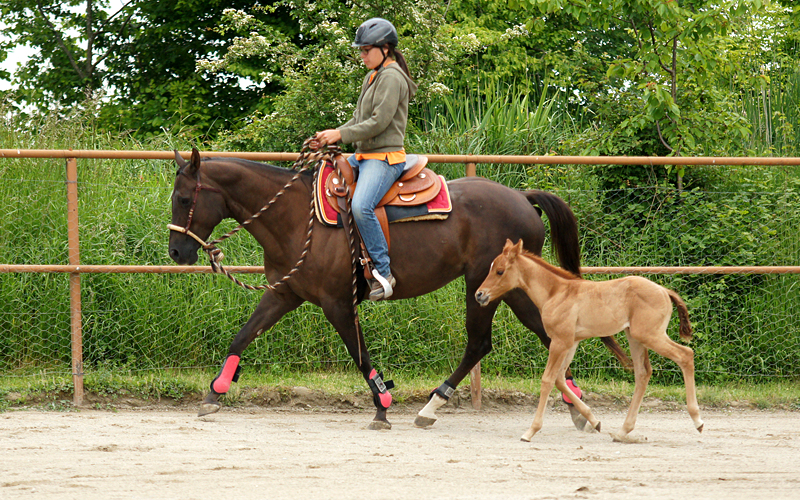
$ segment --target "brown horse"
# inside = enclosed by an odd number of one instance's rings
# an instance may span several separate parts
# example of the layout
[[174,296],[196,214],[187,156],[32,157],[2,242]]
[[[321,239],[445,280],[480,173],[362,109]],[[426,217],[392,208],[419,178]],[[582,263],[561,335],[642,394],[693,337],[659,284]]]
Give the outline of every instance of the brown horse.
[[[427,294],[464,275],[466,283],[466,316],[467,344],[460,365],[434,393],[444,402],[472,368],[492,349],[491,328],[497,304],[480,308],[473,295],[507,237],[521,240],[529,251],[540,254],[545,236],[539,208],[549,217],[554,248],[563,267],[573,272],[580,272],[577,225],[573,214],[564,201],[554,195],[539,191],[520,192],[482,178],[462,178],[448,183],[454,209],[446,220],[411,222],[391,225],[391,256],[397,286],[391,300],[403,299]],[[201,158],[195,149],[188,163],[176,152],[179,167],[172,195],[172,220],[168,254],[177,264],[194,264],[201,243],[223,219],[232,218],[241,223],[271,202],[269,209],[245,227],[264,249],[264,268],[267,280],[273,285],[293,268],[306,245],[314,180],[312,175],[304,173],[284,189],[296,175],[294,171],[251,161],[226,158]],[[372,367],[365,341],[355,323],[350,246],[345,230],[323,226],[315,218],[311,227],[312,238],[302,266],[280,286],[266,290],[254,312],[232,341],[228,355],[201,406],[200,416],[220,410],[219,398],[238,377],[239,361],[245,348],[260,334],[275,325],[281,317],[307,301],[321,307],[328,321],[333,325],[372,390],[377,411],[370,428],[391,428],[385,413],[391,403],[390,384]],[[546,346],[550,344],[537,309],[523,292],[511,292],[503,299],[526,327],[534,331]],[[623,363],[629,359],[615,342],[606,343]],[[363,300],[367,284],[359,272],[357,300]],[[431,425],[435,419],[423,418],[417,425]]]
[[620,431],[612,436],[617,441],[632,441],[627,435],[633,430],[641,402],[652,372],[648,348],[676,362],[680,367],[684,376],[688,411],[698,431],[703,431],[695,390],[693,351],[688,347],[677,344],[668,337],[666,332],[672,313],[672,304],[677,307],[680,323],[680,338],[686,342],[692,339],[692,331],[685,303],[677,293],[637,275],[601,282],[588,281],[549,264],[539,257],[524,251],[522,241],[515,245],[508,239],[500,256],[495,259],[485,280],[476,293],[476,302],[485,306],[513,291],[523,290],[540,310],[543,323],[551,340],[548,359],[542,378],[539,404],[531,427],[521,438],[527,442],[541,429],[547,398],[554,385],[567,394],[592,428],[600,431],[600,424],[587,405],[574,396],[564,377],[564,369],[568,368],[580,340],[592,337],[608,337],[624,330],[629,340],[635,375],[635,388],[628,413]]

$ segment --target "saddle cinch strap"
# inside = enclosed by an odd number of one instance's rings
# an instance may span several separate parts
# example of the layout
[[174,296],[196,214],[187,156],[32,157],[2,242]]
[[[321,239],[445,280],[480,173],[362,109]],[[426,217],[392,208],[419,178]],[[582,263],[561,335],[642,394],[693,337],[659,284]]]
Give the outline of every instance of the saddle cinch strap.
[[[404,172],[380,201],[375,209],[375,213],[381,225],[388,246],[390,246],[389,227],[388,219],[384,206],[388,205],[403,206],[415,206],[425,204],[436,198],[442,187],[440,177],[427,167],[428,157],[420,155],[407,155]],[[350,187],[351,196],[355,189],[356,181],[352,166],[342,155],[335,155],[334,160],[343,177],[339,177],[335,170],[328,178],[326,184],[326,196],[331,205],[341,213],[341,208],[337,199],[344,197],[347,191],[345,181]]]

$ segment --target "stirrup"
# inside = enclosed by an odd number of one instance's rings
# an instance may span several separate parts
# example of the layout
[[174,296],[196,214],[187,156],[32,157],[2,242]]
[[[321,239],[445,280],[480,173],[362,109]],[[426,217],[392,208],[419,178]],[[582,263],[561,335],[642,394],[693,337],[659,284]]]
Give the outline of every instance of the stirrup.
[[[389,273],[388,279],[384,278],[377,272],[373,271],[373,276],[374,280],[372,285],[370,287],[370,292],[367,298],[372,301],[377,301],[390,298],[393,294],[393,288],[396,284],[396,279]],[[379,284],[381,288],[374,287],[375,282]]]

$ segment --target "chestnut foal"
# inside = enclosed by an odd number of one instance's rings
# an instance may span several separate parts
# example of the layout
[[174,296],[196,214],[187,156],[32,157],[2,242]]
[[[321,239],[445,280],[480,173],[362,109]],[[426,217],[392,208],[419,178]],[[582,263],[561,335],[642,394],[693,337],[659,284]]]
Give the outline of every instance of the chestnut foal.
[[680,367],[684,376],[688,411],[698,432],[702,432],[703,427],[695,392],[693,350],[671,340],[666,332],[674,303],[677,308],[680,321],[680,338],[686,342],[693,337],[685,303],[676,293],[640,276],[633,276],[598,282],[584,280],[523,250],[521,241],[515,245],[508,239],[502,252],[493,262],[487,277],[478,289],[475,296],[478,303],[485,306],[515,288],[521,288],[540,310],[545,330],[551,340],[547,364],[542,378],[540,399],[532,425],[521,439],[528,442],[541,428],[548,397],[554,385],[570,398],[591,427],[599,432],[600,424],[588,406],[575,396],[565,381],[564,372],[572,360],[579,341],[591,337],[608,337],[625,330],[630,345],[635,377],[635,389],[627,415],[619,432],[610,434],[615,441],[634,442],[628,435],[634,428],[639,408],[652,372],[648,348],[676,362]]

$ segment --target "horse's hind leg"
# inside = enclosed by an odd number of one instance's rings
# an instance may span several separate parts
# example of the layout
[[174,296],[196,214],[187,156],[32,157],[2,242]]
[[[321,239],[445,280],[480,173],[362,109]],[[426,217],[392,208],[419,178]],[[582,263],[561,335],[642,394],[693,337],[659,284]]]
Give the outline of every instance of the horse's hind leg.
[[394,385],[390,381],[384,382],[381,375],[372,367],[369,353],[366,346],[364,336],[357,330],[351,303],[343,301],[333,301],[329,303],[322,303],[323,311],[329,321],[334,327],[342,339],[349,353],[364,377],[373,393],[373,401],[376,407],[376,415],[368,427],[371,430],[390,430],[392,426],[387,417],[387,411],[392,402],[392,397],[389,391]]
[[304,301],[286,289],[279,293],[268,289],[264,294],[255,310],[247,322],[236,335],[229,348],[228,355],[218,375],[211,383],[210,391],[202,403],[197,416],[202,416],[217,412],[221,408],[219,397],[227,392],[232,382],[238,379],[239,368],[238,364],[244,350],[257,336],[274,325],[287,313],[295,309]]
[[468,336],[467,343],[461,362],[456,369],[444,383],[432,392],[428,403],[418,414],[414,422],[415,426],[424,428],[433,425],[438,418],[434,412],[447,402],[457,386],[469,373],[472,368],[492,349],[491,335],[492,329],[492,320],[497,307],[497,303],[490,304],[484,307],[479,306],[474,298],[474,294],[480,282],[474,286],[467,286],[466,326]]
[[[536,334],[547,350],[550,345],[550,340],[544,328],[539,310],[522,290],[516,289],[506,294],[503,299],[523,325]],[[574,405],[571,398],[569,403],[567,403],[574,426],[579,430],[586,430],[587,420]],[[574,380],[568,362],[565,372],[565,378],[571,380],[574,386]],[[580,390],[576,384],[575,389]],[[581,394],[577,394],[579,399]]]

